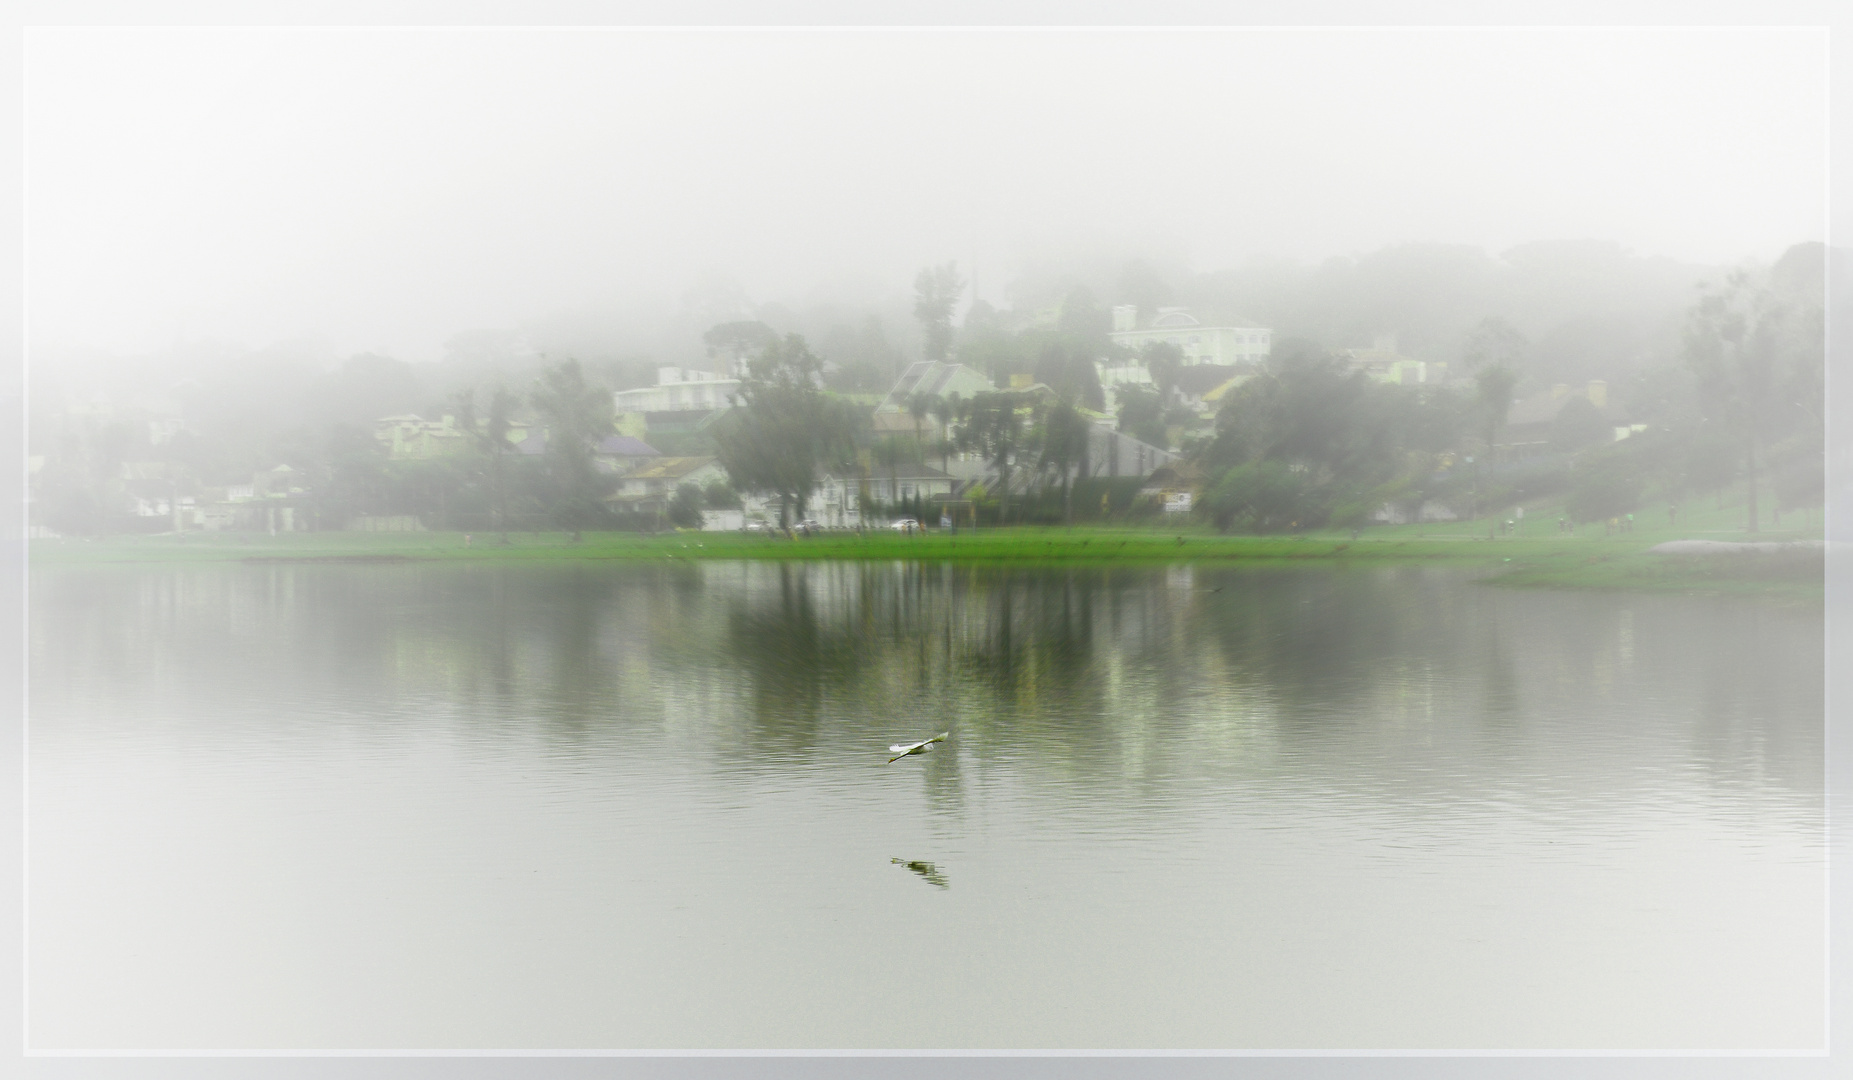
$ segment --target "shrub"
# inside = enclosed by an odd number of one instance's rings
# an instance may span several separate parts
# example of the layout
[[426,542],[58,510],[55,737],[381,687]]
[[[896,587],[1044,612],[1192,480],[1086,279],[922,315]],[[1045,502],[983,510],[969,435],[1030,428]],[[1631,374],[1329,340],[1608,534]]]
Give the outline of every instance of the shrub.
[[1204,498],[1204,511],[1221,531],[1235,528],[1262,533],[1309,527],[1322,523],[1326,516],[1326,509],[1316,490],[1305,475],[1278,461],[1264,461],[1228,469]]
[[693,483],[682,483],[678,487],[667,509],[667,516],[671,524],[679,527],[697,529],[701,528],[703,523],[702,506],[704,499],[703,491]]

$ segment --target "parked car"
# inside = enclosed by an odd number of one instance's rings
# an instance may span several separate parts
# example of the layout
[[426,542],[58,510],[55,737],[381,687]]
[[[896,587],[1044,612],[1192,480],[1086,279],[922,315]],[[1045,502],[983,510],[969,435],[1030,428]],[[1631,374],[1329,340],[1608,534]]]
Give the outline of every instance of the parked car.
[[777,532],[776,527],[769,523],[761,521],[748,522],[742,530],[749,534],[772,534]]
[[794,527],[796,532],[802,535],[809,536],[824,529],[823,524],[815,519],[807,519],[800,522]]
[[890,523],[889,527],[898,532],[909,534],[920,531],[922,527],[918,520],[911,518],[903,518]]

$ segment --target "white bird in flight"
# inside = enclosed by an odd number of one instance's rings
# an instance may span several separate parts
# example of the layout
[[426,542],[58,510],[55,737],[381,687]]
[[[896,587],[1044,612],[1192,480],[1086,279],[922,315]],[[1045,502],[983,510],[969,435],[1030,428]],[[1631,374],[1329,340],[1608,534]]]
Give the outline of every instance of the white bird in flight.
[[931,749],[932,744],[946,740],[950,732],[944,732],[936,736],[911,744],[899,744],[891,745],[890,750],[895,756],[888,759],[888,763],[892,763],[897,760],[908,755],[924,753]]

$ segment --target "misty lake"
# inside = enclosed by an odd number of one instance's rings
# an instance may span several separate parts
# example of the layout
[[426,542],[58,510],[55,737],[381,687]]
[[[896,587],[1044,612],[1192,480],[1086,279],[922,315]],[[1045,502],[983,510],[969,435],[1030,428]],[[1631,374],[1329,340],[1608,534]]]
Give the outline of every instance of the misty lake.
[[[1527,591],[1482,586],[1451,570],[999,569],[926,564],[40,566],[30,577],[27,1037],[33,1049],[448,1048],[1820,1048],[1826,1035],[1822,612],[1736,599]],[[933,752],[886,764],[889,744],[951,733]]]

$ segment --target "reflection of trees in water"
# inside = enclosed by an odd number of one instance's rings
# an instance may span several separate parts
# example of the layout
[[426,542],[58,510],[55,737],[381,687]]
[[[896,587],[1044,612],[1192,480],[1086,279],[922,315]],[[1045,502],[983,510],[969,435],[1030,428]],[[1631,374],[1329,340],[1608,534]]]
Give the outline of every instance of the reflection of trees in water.
[[[1694,681],[1696,721],[1689,758],[1705,766],[1713,783],[1774,779],[1791,789],[1818,794],[1825,788],[1821,765],[1825,748],[1825,660],[1818,641],[1797,633],[1798,625],[1818,624],[1821,612],[1804,613],[1742,605],[1727,616],[1741,637],[1735,640],[1704,632],[1711,620],[1698,623],[1661,609],[1636,620],[1637,653],[1654,666],[1673,655],[1695,664],[1700,676]],[[1762,643],[1795,642],[1799,637],[1805,645],[1771,663]]]
[[1294,727],[1331,721],[1335,709],[1373,695],[1386,668],[1393,668],[1415,639],[1433,643],[1436,629],[1428,597],[1377,574],[1273,571],[1215,578],[1226,587],[1206,600],[1195,623],[1215,642],[1230,670],[1245,678],[1263,681],[1284,707],[1283,722]]
[[888,744],[951,729],[949,746],[904,765],[935,811],[957,810],[968,778],[1006,757],[1022,774],[1144,780],[1260,769],[1275,755],[1296,754],[1306,769],[1368,785],[1419,774],[1482,776],[1489,785],[1528,774],[1605,785],[1643,756],[1683,757],[1718,784],[1773,783],[1801,793],[1821,790],[1821,616],[1726,600],[1524,591],[1475,586],[1431,569],[1332,571],[1207,569],[1168,580],[1162,570],[1027,569],[882,563],[758,564],[645,567],[206,567],[35,572],[31,629],[35,700],[83,700],[128,715],[145,708],[249,719],[279,701],[372,724],[419,712],[515,724],[579,742],[601,733],[651,728],[724,756],[879,757]]
[[[1230,768],[1277,753],[1311,753],[1337,771],[1390,780],[1422,769],[1481,774],[1494,784],[1528,771],[1607,783],[1614,763],[1640,751],[1618,744],[1700,716],[1693,752],[1730,777],[1747,767],[1818,789],[1819,727],[1782,719],[1819,714],[1819,658],[1782,656],[1779,642],[1816,639],[1781,613],[1693,618],[1690,600],[1513,591],[1464,583],[1457,575],[1423,568],[1353,571],[1205,570],[1169,588],[1159,571],[858,564],[754,564],[694,587],[687,578],[573,583],[569,603],[646,614],[649,655],[664,682],[733,676],[739,688],[741,753],[773,748],[804,756],[954,730],[951,751],[916,762],[930,807],[947,812],[961,805],[961,761],[1007,746],[1044,774],[1135,779]],[[582,700],[600,689],[600,652],[587,646],[588,616],[557,623],[563,682]]]
[[751,682],[751,737],[757,745],[769,743],[794,750],[807,750],[815,745],[819,717],[826,689],[844,684],[851,677],[862,651],[856,625],[863,620],[836,621],[819,611],[811,581],[813,567],[780,563],[769,568],[776,578],[769,600],[749,594],[731,599],[727,611],[728,653],[736,659]]
[[[1074,775],[1162,776],[1215,766],[1217,755],[1265,753],[1265,742],[1323,744],[1335,738],[1396,741],[1410,722],[1433,722],[1436,705],[1466,672],[1480,683],[1478,722],[1512,721],[1522,704],[1511,649],[1500,635],[1496,617],[1457,579],[1412,573],[1247,572],[1205,571],[1167,587],[1161,570],[1068,569],[1045,571],[979,567],[799,564],[755,568],[729,596],[727,649],[750,685],[752,726],[746,742],[804,752],[819,745],[821,716],[859,709],[898,737],[952,727],[974,746],[1032,747],[1037,770]],[[930,799],[939,807],[957,805],[957,753],[924,764]]]
[[[1117,625],[1143,628],[1164,621],[1149,609],[1128,620],[1127,608],[1184,602],[1178,598],[1142,596],[1149,574],[1117,575],[1097,570],[1043,572],[964,566],[870,564],[755,566],[728,592],[727,649],[751,687],[754,741],[772,740],[794,751],[817,744],[820,723],[839,723],[844,710],[857,710],[867,727],[903,739],[950,727],[980,742],[1037,742],[1055,767],[1065,761],[1099,769],[1115,711],[1102,661]],[[959,752],[934,755],[922,765],[930,804],[949,809],[959,800]]]

